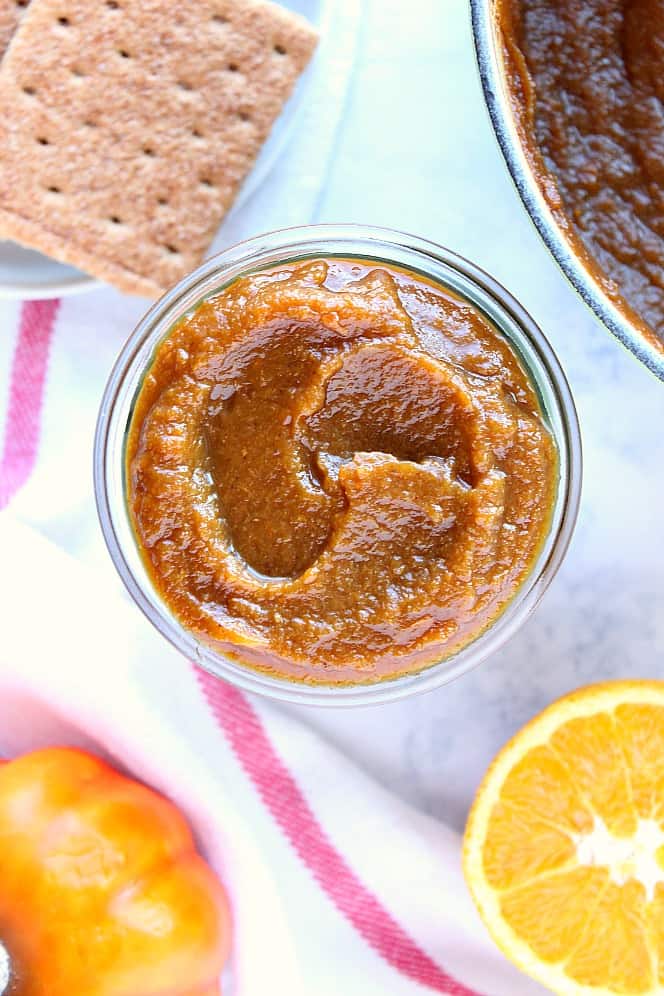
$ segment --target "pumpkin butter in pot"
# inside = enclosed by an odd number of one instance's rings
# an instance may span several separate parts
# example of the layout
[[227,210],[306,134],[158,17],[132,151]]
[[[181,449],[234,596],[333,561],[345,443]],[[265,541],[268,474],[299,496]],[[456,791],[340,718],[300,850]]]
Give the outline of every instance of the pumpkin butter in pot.
[[534,390],[509,343],[473,306],[418,274],[362,260],[324,259],[295,263],[241,277],[194,309],[159,344],[135,404],[127,450],[128,497],[137,540],[154,586],[177,619],[204,642],[244,664],[280,677],[313,683],[357,684],[412,673],[451,654],[477,636],[504,608],[529,573],[547,535],[558,479],[557,453]]
[[578,254],[615,301],[659,348],[664,348],[664,0],[497,0],[496,6],[510,97],[534,171],[556,218],[576,246]]

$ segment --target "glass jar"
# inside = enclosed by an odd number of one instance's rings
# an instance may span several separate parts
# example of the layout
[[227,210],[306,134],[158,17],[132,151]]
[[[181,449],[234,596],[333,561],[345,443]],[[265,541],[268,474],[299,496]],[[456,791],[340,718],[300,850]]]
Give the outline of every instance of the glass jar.
[[[395,231],[351,225],[324,225],[277,231],[246,240],[205,262],[153,305],[128,340],[113,369],[102,400],[95,440],[94,465],[96,499],[103,534],[116,568],[135,602],[161,633],[188,658],[215,675],[249,691],[286,701],[316,705],[362,705],[385,702],[437,687],[479,664],[514,634],[535,607],[557,571],[571,539],[579,504],[581,476],[581,444],[576,412],[566,378],[546,338],[526,311],[501,285],[475,265],[432,242]],[[344,686],[307,684],[258,672],[223,655],[181,624],[155,590],[141,558],[128,509],[125,451],[134,404],[157,347],[170,329],[199,304],[241,276],[272,267],[319,257],[354,258],[410,270],[446,287],[478,309],[510,343],[538,393],[543,417],[556,443],[559,464],[558,485],[548,531],[540,553],[523,583],[503,610],[473,641],[418,673],[387,680]]]

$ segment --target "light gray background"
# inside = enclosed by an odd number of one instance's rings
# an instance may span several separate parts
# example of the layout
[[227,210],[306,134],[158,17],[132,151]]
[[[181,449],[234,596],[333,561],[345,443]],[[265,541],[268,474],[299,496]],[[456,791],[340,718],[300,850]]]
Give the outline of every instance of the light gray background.
[[[222,228],[223,241],[231,242],[268,229],[314,221],[368,223],[404,229],[440,242],[483,265],[520,298],[550,338],[568,374],[579,411],[585,449],[585,480],[580,521],[567,561],[535,615],[508,646],[479,669],[436,692],[387,706],[349,710],[292,709],[302,721],[316,728],[400,796],[459,829],[480,778],[496,751],[521,725],[554,698],[584,683],[610,678],[659,675],[664,659],[662,495],[664,491],[664,388],[602,328],[575,295],[541,243],[512,186],[489,124],[475,67],[467,0],[328,0],[324,38],[298,125],[268,180]],[[17,515],[73,554],[115,576],[101,538],[92,497],[91,460],[94,419],[104,385],[122,343],[147,305],[104,287],[63,301],[50,365],[38,468],[11,505]],[[16,305],[3,303],[0,316],[10,329],[17,321]]]

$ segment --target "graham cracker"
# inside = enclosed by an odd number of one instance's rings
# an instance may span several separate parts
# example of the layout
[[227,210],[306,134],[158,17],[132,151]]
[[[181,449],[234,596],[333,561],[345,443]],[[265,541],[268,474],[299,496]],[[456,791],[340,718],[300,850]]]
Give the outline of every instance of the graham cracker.
[[2,59],[7,48],[30,1],[31,0],[0,0],[0,60]]
[[31,0],[0,68],[0,237],[10,238],[76,266],[131,293],[155,297],[199,263],[316,44],[317,34],[306,21],[265,0],[77,0]]

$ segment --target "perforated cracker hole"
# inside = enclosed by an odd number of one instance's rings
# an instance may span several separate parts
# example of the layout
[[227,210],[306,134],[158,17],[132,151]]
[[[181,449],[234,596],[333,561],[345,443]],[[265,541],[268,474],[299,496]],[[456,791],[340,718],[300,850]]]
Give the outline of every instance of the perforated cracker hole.
[[120,225],[122,224],[122,220],[119,216],[115,215],[111,215],[109,219],[112,224],[115,225]]
[[225,25],[229,23],[229,18],[224,15],[220,14],[216,14],[212,16],[212,21],[220,25]]
[[120,4],[116,1],[118,0],[106,0],[106,5],[109,9],[113,10],[117,10],[120,9]]
[[165,244],[164,248],[168,253],[172,255],[176,255],[179,254],[179,250],[174,246],[171,244]]
[[158,197],[157,202],[160,206],[165,206],[169,203],[168,202],[167,198],[166,198],[162,196]]
[[244,111],[239,111],[237,116],[242,122],[246,122],[250,121],[250,115],[248,112]]
[[143,148],[143,154],[147,157],[152,158],[156,156],[155,150],[148,146],[147,146]]
[[55,185],[49,185],[47,188],[48,192],[55,194],[59,194],[62,193],[62,189],[59,186]]
[[274,44],[274,52],[279,55],[283,56],[287,54],[287,50],[283,45],[279,44]]
[[85,119],[83,122],[84,127],[93,129],[97,127],[97,123],[94,120],[90,119]]
[[210,188],[214,186],[214,181],[209,177],[205,176],[200,178],[201,185],[205,186]]
[[72,76],[78,79],[84,78],[85,74],[81,69],[77,67],[72,67],[71,72]]
[[118,52],[119,56],[124,59],[130,59],[131,57],[130,53],[125,49],[119,49]]
[[239,68],[239,67],[236,63],[232,62],[230,62],[227,67],[228,71],[232,73],[238,72]]
[[37,93],[36,92],[35,88],[31,86],[24,86],[22,89],[24,94],[28,95],[29,96],[33,96]]
[[41,146],[46,146],[50,145],[50,143],[48,139],[42,136],[38,136],[37,139],[38,144],[43,145]]
[[65,27],[69,27],[71,23],[68,17],[64,16],[57,17],[57,22],[60,26]]
[[202,132],[196,127],[194,127],[191,131],[192,137],[199,140],[203,138],[204,137]]
[[178,87],[182,90],[187,92],[192,91],[193,88],[191,84],[184,80],[178,80]]
[[29,0],[15,0],[15,3],[18,8],[25,8],[28,4]]

